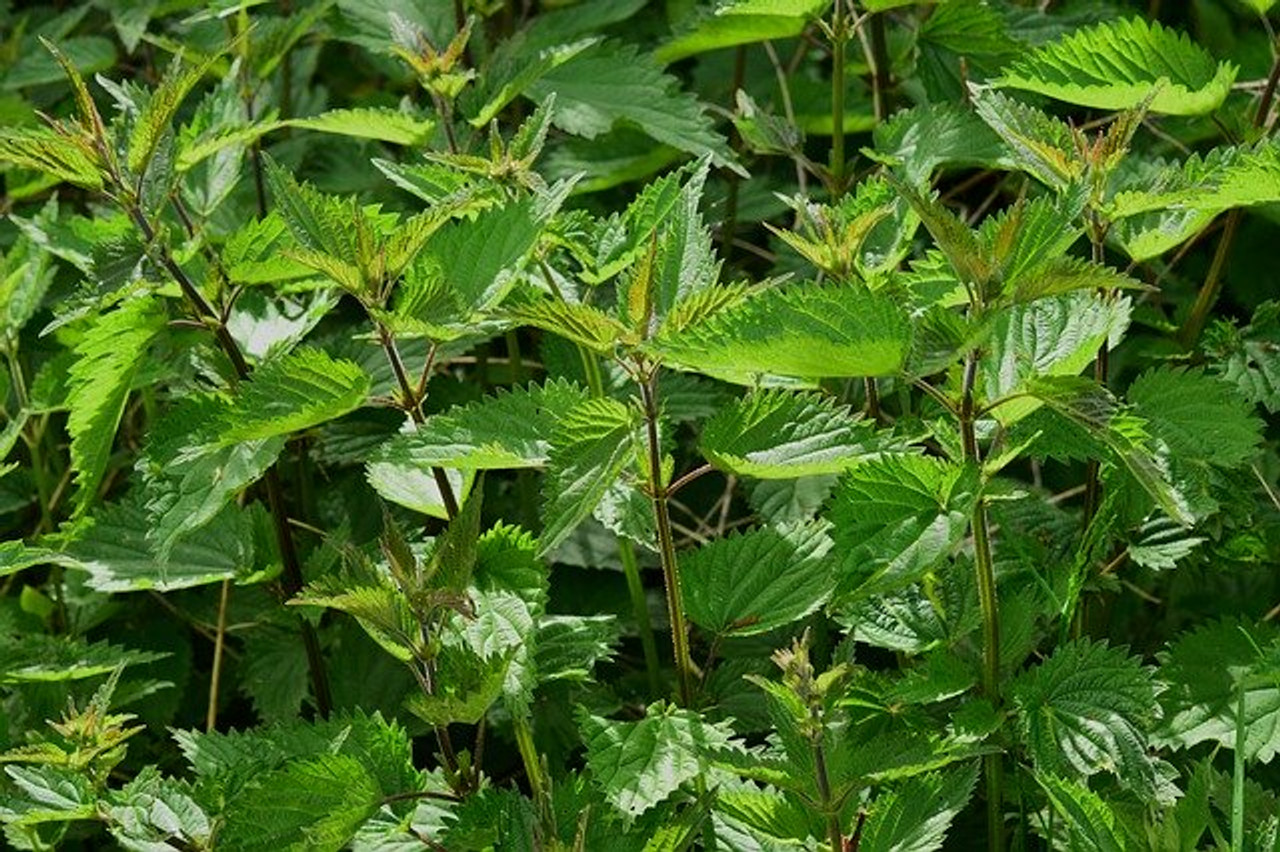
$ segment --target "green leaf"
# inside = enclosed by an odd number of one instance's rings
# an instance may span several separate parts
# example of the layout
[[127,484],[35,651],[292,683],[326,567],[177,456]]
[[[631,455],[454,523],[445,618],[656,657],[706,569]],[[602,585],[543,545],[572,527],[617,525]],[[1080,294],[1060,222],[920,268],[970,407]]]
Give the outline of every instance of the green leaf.
[[1047,186],[1061,190],[1077,180],[1084,173],[1085,163],[1077,151],[1072,129],[1065,123],[1040,110],[985,87],[970,86],[977,115],[1004,141],[1012,153],[1015,165]]
[[518,263],[534,244],[545,222],[560,204],[557,196],[550,205],[540,204],[538,199],[531,198],[483,211],[473,217],[452,222],[442,227],[432,238],[423,254],[424,262],[432,265],[457,294],[464,306],[473,310],[486,310],[501,301],[515,283],[515,274]]
[[508,649],[506,653],[483,657],[473,649],[454,645],[445,647],[437,656],[438,689],[430,696],[419,693],[412,694],[406,702],[406,709],[433,726],[443,726],[456,723],[477,724],[502,694],[508,677],[515,649]]
[[721,266],[715,255],[710,234],[698,210],[707,173],[706,160],[699,163],[681,190],[678,200],[670,213],[658,227],[642,261],[635,265],[619,287],[619,297],[624,321],[644,337],[650,336],[661,320],[683,303],[697,301],[705,308],[706,295],[732,297],[735,288],[715,288]]
[[[366,465],[366,477],[369,484],[383,499],[429,516],[447,519],[446,505],[433,472],[415,464],[370,460]],[[475,472],[445,468],[445,475],[454,494],[468,493]]]
[[54,766],[5,766],[4,770],[23,797],[16,800],[8,797],[0,803],[0,823],[32,826],[50,822],[64,822],[92,819],[96,816],[97,797],[90,780],[85,774]]
[[635,453],[637,424],[633,410],[618,402],[603,398],[589,400],[575,408],[564,417],[551,439],[547,473],[543,488],[543,510],[544,528],[540,539],[539,554],[551,552],[582,521],[591,513]]
[[988,404],[1004,398],[991,412],[1002,424],[1010,425],[1033,411],[1041,404],[1040,400],[1025,395],[1035,379],[1045,377],[1076,376],[1092,363],[1100,348],[1113,346],[1127,327],[1131,305],[1125,298],[1109,298],[1089,293],[1073,293],[1010,306],[995,315],[990,331],[991,345],[980,361],[978,369],[980,392]]
[[1276,664],[1280,634],[1272,624],[1265,622],[1256,624],[1229,619],[1206,624],[1180,636],[1160,657],[1159,680],[1167,686],[1159,696],[1165,717],[1155,737],[1157,743],[1175,748],[1188,748],[1203,742],[1215,742],[1232,749],[1237,747],[1236,736],[1237,684],[1243,678],[1245,687],[1244,754],[1248,761],[1270,762],[1280,750],[1280,668]]
[[797,620],[819,609],[834,590],[833,561],[829,556],[832,544],[825,522],[812,522],[764,528],[728,535],[679,556],[680,581],[689,620],[720,635],[748,635],[766,632]]
[[740,383],[753,384],[755,374],[774,374],[806,378],[890,375],[899,369],[910,346],[910,326],[899,303],[856,284],[802,284],[767,289],[674,332],[663,332],[652,342],[653,351],[667,363],[710,373]]
[[1063,376],[1033,379],[1028,385],[1027,393],[1053,411],[1085,430],[1091,438],[1101,443],[1111,451],[1138,483],[1171,518],[1183,525],[1190,525],[1195,519],[1184,495],[1178,492],[1170,480],[1167,461],[1160,455],[1161,445],[1154,445],[1146,431],[1144,421],[1120,408],[1109,392],[1090,379]]
[[207,523],[246,487],[259,479],[274,462],[284,447],[283,437],[247,441],[227,446],[218,446],[220,429],[229,406],[224,399],[211,396],[192,395],[182,400],[155,423],[149,436],[147,451],[136,467],[144,482],[143,496],[152,526],[147,535],[157,546],[157,557],[167,560],[176,541]]
[[1035,774],[1034,778],[1046,793],[1053,808],[1065,821],[1073,850],[1077,849],[1083,852],[1124,852],[1128,846],[1116,815],[1110,806],[1099,796],[1082,783],[1049,775]]
[[422,776],[414,766],[412,745],[404,729],[398,723],[386,721],[379,713],[368,714],[357,711],[336,713],[328,719],[312,722],[296,720],[255,729],[222,733],[184,730],[172,730],[173,738],[197,777],[203,781],[212,781],[227,794],[234,797],[245,791],[244,784],[251,784],[250,790],[258,790],[264,773],[283,768],[296,761],[307,762],[327,756],[353,757],[384,796],[419,788]]
[[620,627],[614,615],[586,616],[558,615],[539,618],[534,646],[536,651],[534,660],[539,684],[560,681],[585,682],[593,679],[596,662],[612,660],[615,647],[618,642]]
[[1017,161],[997,134],[971,111],[951,103],[942,102],[923,105],[897,112],[887,120],[876,125],[873,131],[875,150],[867,153],[877,159],[897,166],[913,186],[923,187],[929,184],[935,171],[944,166],[1010,169],[1016,167]]
[[954,549],[966,533],[979,486],[976,469],[925,456],[898,455],[860,465],[847,472],[835,491],[829,513],[837,552],[842,555],[837,596],[842,598],[894,592],[914,583]]
[[421,118],[399,110],[382,107],[366,107],[360,108],[330,110],[315,116],[291,119],[281,122],[279,126],[287,126],[350,137],[376,140],[403,146],[418,146],[428,142],[435,128],[435,122],[426,118]]
[[346,754],[330,754],[292,761],[280,770],[262,773],[224,812],[225,825],[219,836],[220,845],[245,852],[287,850],[291,852],[336,851],[346,847],[360,825],[379,809],[384,795],[376,780],[359,760]]
[[150,94],[142,106],[130,131],[127,152],[127,166],[135,176],[142,176],[153,158],[165,134],[171,132],[177,112],[191,90],[221,59],[220,54],[211,54],[197,64],[185,65],[180,58],[175,58],[157,87]]
[[96,511],[91,521],[77,530],[75,536],[65,548],[66,566],[89,573],[86,584],[99,592],[119,592],[149,589],[168,591],[216,582],[235,577],[253,564],[252,514],[237,510],[224,511],[196,535],[176,540],[166,560],[157,556],[151,536],[152,521],[142,507],[125,503],[104,506]]
[[800,394],[779,390],[766,390],[752,393],[722,408],[704,425],[699,448],[710,463],[727,472],[762,479],[776,479],[838,473],[864,460],[876,457],[885,447],[885,441],[877,436],[875,424],[854,416],[830,397],[818,394]]
[[165,315],[161,306],[153,300],[143,298],[129,301],[117,309],[100,316],[75,347],[77,359],[71,368],[67,403],[70,410],[67,425],[71,438],[71,464],[77,475],[77,513],[83,513],[95,499],[108,463],[117,428],[135,375],[144,360],[148,346],[164,327]]
[[1146,260],[1157,256],[1199,233],[1220,213],[1228,209],[1272,203],[1280,199],[1280,149],[1268,140],[1253,146],[1225,146],[1214,149],[1203,155],[1193,154],[1179,163],[1144,163],[1121,177],[1121,185],[1108,206],[1108,215],[1114,219],[1113,238],[1134,260]]
[[591,305],[568,302],[550,297],[523,301],[506,307],[505,315],[514,322],[539,328],[561,336],[572,342],[577,343],[597,353],[609,354],[617,344],[630,336],[626,327],[604,311]]
[[941,773],[932,773],[908,781],[895,789],[876,798],[865,823],[859,847],[860,852],[932,852],[942,846],[953,819],[968,803],[977,780],[978,768],[976,763],[965,768]]
[[1009,64],[995,85],[1031,91],[1078,105],[1118,111],[1138,106],[1156,90],[1149,107],[1152,112],[1177,115],[1201,115],[1220,107],[1235,79],[1237,67],[1228,62],[1217,63],[1207,51],[1159,23],[1148,23],[1139,17],[1102,23],[1079,31],[1036,49]]
[[1252,403],[1261,404],[1272,414],[1280,410],[1280,302],[1266,301],[1256,308],[1249,324],[1240,329],[1225,319],[1218,321],[1206,331],[1205,349],[1214,356],[1209,365],[1210,370],[1235,387]]
[[825,0],[733,0],[706,12],[696,11],[686,17],[676,35],[656,50],[654,56],[660,62],[666,64],[697,54],[733,46],[795,37],[830,4]]
[[183,781],[162,777],[154,766],[146,766],[122,788],[110,791],[105,810],[113,837],[126,848],[161,848],[182,845],[198,848],[212,843],[213,821],[196,800],[191,785]]
[[93,152],[75,141],[45,129],[12,127],[0,129],[0,161],[47,174],[59,180],[96,191],[103,187],[103,176]]
[[1087,777],[1102,771],[1114,773],[1122,783],[1144,796],[1154,796],[1158,781],[1154,762],[1148,754],[1145,731],[1159,713],[1152,671],[1122,649],[1082,639],[1060,646],[1039,665],[1018,675],[1010,685],[1009,694],[1017,713],[1019,728],[1038,773],[1068,777]]
[[551,437],[560,421],[588,398],[587,392],[561,378],[544,384],[499,391],[496,396],[431,416],[413,432],[401,433],[382,445],[373,457],[375,461],[417,466],[425,470],[434,467],[448,467],[467,470],[541,467],[547,463]]
[[643,56],[632,46],[611,42],[592,46],[557,68],[552,69],[530,86],[526,94],[538,101],[555,93],[557,107],[553,120],[556,126],[569,133],[593,139],[622,123],[635,126],[654,139],[696,156],[709,155],[717,166],[737,169],[732,153],[723,138],[713,131],[711,120],[693,95],[680,91],[677,79],[664,73],[651,57]]
[[85,640],[39,634],[12,636],[0,632],[0,683],[11,685],[25,683],[55,683],[100,677],[124,666],[149,663],[169,657],[168,653],[139,651],[122,648],[107,641],[89,642]]
[[370,388],[370,378],[360,366],[350,361],[334,359],[321,350],[309,347],[303,347],[258,367],[247,381],[242,384],[225,414],[219,436],[220,446],[287,435],[310,428],[349,413],[363,404]]
[[584,712],[579,715],[579,724],[587,750],[587,765],[608,802],[629,817],[639,816],[667,798],[683,784],[706,770],[706,752],[727,746],[730,733],[726,727],[706,723],[699,714],[658,703],[649,707],[643,720],[636,722],[616,722]]
[[1265,423],[1253,413],[1252,407],[1227,383],[1206,374],[1203,370],[1162,367],[1142,373],[1130,387],[1126,395],[1136,411],[1147,423],[1148,431],[1165,442],[1176,462],[1201,461],[1226,468],[1238,466],[1257,457]]

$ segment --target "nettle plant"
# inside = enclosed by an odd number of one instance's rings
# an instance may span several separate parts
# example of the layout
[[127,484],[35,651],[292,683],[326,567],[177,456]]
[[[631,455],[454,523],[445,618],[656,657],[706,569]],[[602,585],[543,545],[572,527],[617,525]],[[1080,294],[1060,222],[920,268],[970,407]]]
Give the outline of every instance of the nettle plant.
[[1223,62],[1176,29],[1115,6],[741,0],[717,5],[596,0],[539,11],[506,3],[128,4],[8,12],[0,159],[8,165],[0,323],[5,358],[0,623],[0,825],[14,848],[243,849],[847,850],[1276,848],[1280,818],[1272,759],[1280,743],[1280,631],[1272,624],[1279,517],[1264,417],[1280,408],[1280,312],[1254,280],[1248,322],[1214,317],[1233,246],[1261,244],[1280,193],[1280,150],[1269,138],[1280,61],[1256,19],[1219,7],[1201,33],[1234,52]]

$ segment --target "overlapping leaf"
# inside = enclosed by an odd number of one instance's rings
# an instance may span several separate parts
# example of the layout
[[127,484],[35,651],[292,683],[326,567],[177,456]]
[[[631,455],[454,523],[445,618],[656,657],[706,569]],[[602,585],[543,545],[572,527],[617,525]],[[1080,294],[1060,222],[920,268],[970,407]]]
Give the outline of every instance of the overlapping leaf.
[[1079,105],[1112,110],[1129,109],[1141,103],[1156,90],[1149,107],[1154,112],[1179,115],[1197,115],[1211,112],[1223,102],[1235,78],[1236,67],[1229,63],[1217,63],[1207,51],[1157,22],[1151,24],[1140,18],[1128,18],[1088,27],[1028,53],[1007,66],[997,83],[1002,86],[1035,92]]
[[968,529],[970,515],[978,493],[978,476],[974,468],[924,456],[898,455],[860,465],[848,472],[837,487],[829,514],[837,553],[841,554],[837,595],[841,598],[890,593],[914,583],[955,548]]
[[710,373],[734,381],[749,383],[760,373],[808,378],[888,375],[898,371],[909,348],[910,330],[904,310],[893,300],[856,284],[823,285],[803,284],[766,289],[677,332],[660,334],[652,344],[653,351],[669,363]]
[[79,488],[77,496],[78,510],[83,511],[95,498],[109,459],[116,432],[135,374],[142,363],[149,344],[163,328],[165,315],[160,305],[149,299],[133,299],[117,309],[102,315],[76,346],[77,359],[70,371],[68,431],[71,435],[71,460]]
[[765,632],[794,621],[818,609],[831,596],[835,583],[827,525],[818,521],[774,527],[763,527],[711,542],[680,556],[680,579],[689,620],[718,634],[746,635]]
[[430,417],[412,432],[401,433],[382,446],[374,457],[376,461],[415,465],[425,469],[444,466],[468,470],[540,467],[546,464],[552,435],[562,419],[589,397],[585,391],[564,380],[498,392],[496,396]]
[[1155,766],[1147,752],[1146,730],[1159,713],[1152,671],[1121,648],[1113,648],[1101,643],[1080,640],[1061,646],[1041,664],[1017,676],[1008,690],[1018,713],[1019,727],[1038,772],[1067,777],[1087,777],[1101,771],[1112,772],[1142,795],[1154,795],[1158,781]]
[[775,390],[755,392],[724,407],[704,424],[700,444],[703,455],[715,466],[728,472],[762,479],[791,478],[841,472],[859,461],[874,457],[886,447],[885,439],[877,435],[875,424],[853,416],[830,398],[817,394],[798,394]]

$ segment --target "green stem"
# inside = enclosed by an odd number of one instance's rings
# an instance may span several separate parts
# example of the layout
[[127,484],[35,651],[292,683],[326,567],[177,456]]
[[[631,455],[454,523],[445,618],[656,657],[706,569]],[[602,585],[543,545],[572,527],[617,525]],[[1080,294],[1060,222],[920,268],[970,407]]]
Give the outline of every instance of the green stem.
[[825,758],[825,753],[820,739],[813,741],[812,748],[815,770],[815,779],[826,820],[828,838],[831,844],[832,852],[842,852],[844,847],[843,834],[840,825],[838,809],[833,805],[830,783]]
[[1178,334],[1179,342],[1185,347],[1189,348],[1195,345],[1204,327],[1220,293],[1224,279],[1223,274],[1228,256],[1242,217],[1241,209],[1234,209],[1227,213],[1224,226],[1208,271],[1191,311]]
[[530,787],[533,800],[542,818],[545,819],[551,815],[551,806],[549,785],[544,774],[544,767],[535,745],[532,729],[524,715],[513,714],[512,721],[518,751],[520,755]]
[[832,182],[832,195],[837,199],[844,194],[845,186],[844,112],[845,108],[845,50],[847,38],[847,25],[845,17],[845,0],[836,0],[831,30],[832,34],[832,81],[831,106],[833,127],[830,157],[830,167]]
[[[993,705],[1000,705],[999,655],[1000,643],[997,589],[985,502],[980,496],[974,506],[971,524],[974,541],[974,557],[978,594],[983,623],[984,653],[982,676],[983,692]],[[986,780],[988,831],[988,847],[991,852],[1003,850],[1003,765],[1000,753],[984,756],[984,772]],[[969,463],[977,465],[981,462],[975,428],[973,388],[976,378],[978,357],[976,350],[969,352],[966,360],[960,411],[960,425],[965,457]]]
[[680,704],[686,708],[691,704],[693,692],[693,666],[688,643],[688,634],[684,611],[666,488],[662,480],[662,459],[658,425],[659,411],[657,399],[657,369],[653,370],[639,381],[647,433],[651,499],[657,528],[658,541],[678,680]]
[[1246,773],[1245,751],[1244,747],[1246,736],[1245,711],[1245,678],[1241,675],[1237,688],[1234,752],[1233,759],[1231,830],[1231,852],[1243,852],[1244,846],[1245,777]]
[[619,535],[618,542],[620,559],[622,564],[634,615],[637,621],[645,661],[650,693],[656,696],[661,690],[661,669],[656,640],[634,546],[630,540]]
[[224,579],[221,588],[213,658],[210,677],[210,687],[206,718],[206,732],[212,732],[216,730],[221,677],[223,666],[228,609],[231,583],[230,579]]
[[884,13],[877,13],[870,16],[871,62],[873,74],[872,87],[874,115],[877,121],[884,121],[890,108],[888,94],[890,64],[888,54]]

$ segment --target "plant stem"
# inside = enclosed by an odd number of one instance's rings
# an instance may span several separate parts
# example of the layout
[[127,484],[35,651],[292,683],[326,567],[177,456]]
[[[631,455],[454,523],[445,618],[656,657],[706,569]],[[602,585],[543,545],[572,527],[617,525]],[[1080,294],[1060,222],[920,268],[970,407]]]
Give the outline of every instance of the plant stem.
[[675,661],[681,706],[688,707],[692,701],[693,668],[688,641],[688,637],[668,503],[666,486],[662,481],[662,459],[658,426],[657,380],[658,375],[656,367],[639,382],[647,432],[651,498],[655,519]]
[[871,62],[873,74],[872,87],[874,115],[877,121],[883,121],[887,116],[889,109],[888,92],[890,64],[888,54],[884,17],[884,12],[870,15]]
[[1245,712],[1245,678],[1241,675],[1237,687],[1236,717],[1233,759],[1231,828],[1231,852],[1244,852],[1244,819],[1245,803],[1244,799],[1246,767],[1244,744],[1246,736]]
[[634,615],[637,621],[646,667],[646,671],[650,693],[655,696],[661,691],[661,670],[656,640],[648,608],[647,596],[644,589],[634,545],[626,537],[619,536],[618,540],[620,560],[622,564]]
[[[998,598],[985,502],[980,495],[975,503],[971,523],[974,541],[974,560],[980,608],[983,620],[984,654],[982,678],[983,692],[997,708],[1000,703],[999,675],[1000,649]],[[986,779],[988,830],[988,848],[993,852],[1003,850],[1003,766],[1000,753],[984,757],[984,774]],[[978,355],[977,350],[971,350],[966,358],[960,412],[960,425],[966,462],[977,465],[981,462],[975,428],[973,389],[976,378]]]
[[[1086,529],[1095,515],[1100,504],[1101,495],[1100,472],[1100,463],[1098,459],[1091,459],[1087,462],[1083,516],[1083,524]],[[1104,341],[1096,354],[1094,366],[1095,380],[1105,388],[1109,378],[1109,355],[1108,342]],[[1103,242],[1104,238],[1101,225],[1095,220],[1089,231],[1091,243],[1091,259],[1096,264],[1102,265],[1105,259]]]
[[1191,311],[1178,334],[1179,341],[1184,347],[1189,348],[1195,345],[1206,323],[1221,290],[1226,260],[1234,240],[1243,212],[1238,208],[1228,212],[1210,266]]
[[[157,241],[155,229],[135,200],[124,203],[125,211],[143,236],[146,244],[154,246],[159,262],[179,287],[201,321],[211,329],[220,347],[232,365],[236,381],[243,381],[251,375],[248,363],[225,323],[173,257],[167,245]],[[277,544],[281,555],[283,588],[288,596],[293,597],[304,585],[300,561],[287,515],[277,466],[273,463],[266,473],[263,480]],[[318,713],[326,718],[332,710],[331,692],[323,657],[314,627],[303,617],[300,626]]]
[[225,578],[221,585],[220,598],[210,679],[210,691],[206,716],[206,732],[216,731],[220,684],[223,664],[225,640],[231,581]]
[[843,852],[843,833],[840,826],[838,810],[834,807],[823,745],[820,738],[813,741],[812,748],[815,770],[815,779],[824,813],[826,818],[828,838],[831,844],[832,852]]
[[[391,330],[380,321],[374,320],[379,339],[401,391],[402,397],[401,406],[416,424],[422,424],[425,420],[421,407],[422,399],[411,382]],[[431,471],[440,494],[448,519],[451,520],[457,516],[460,507],[444,468],[432,467]]]
[[512,714],[512,722],[518,751],[520,755],[530,787],[533,800],[541,818],[546,819],[551,815],[551,806],[549,785],[544,774],[544,767],[535,745],[532,730],[527,719],[522,714]]
[[845,0],[835,0],[832,27],[832,89],[831,93],[832,135],[830,166],[832,185],[831,194],[836,200],[843,195],[845,188],[844,114],[845,106],[845,50],[847,38],[847,23],[845,17]]

